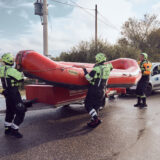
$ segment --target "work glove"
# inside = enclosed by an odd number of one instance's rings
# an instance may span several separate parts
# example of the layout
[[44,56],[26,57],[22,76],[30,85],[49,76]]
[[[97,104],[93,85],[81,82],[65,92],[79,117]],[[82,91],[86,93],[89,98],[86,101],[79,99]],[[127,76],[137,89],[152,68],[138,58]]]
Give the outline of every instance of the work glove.
[[87,70],[85,69],[87,68],[82,68],[84,72],[85,75],[88,74]]

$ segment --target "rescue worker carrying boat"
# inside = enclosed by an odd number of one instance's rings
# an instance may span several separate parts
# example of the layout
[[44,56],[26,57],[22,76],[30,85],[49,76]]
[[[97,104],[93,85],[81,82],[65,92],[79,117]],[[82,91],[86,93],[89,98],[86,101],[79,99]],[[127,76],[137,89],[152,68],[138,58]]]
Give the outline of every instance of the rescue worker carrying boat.
[[88,126],[93,128],[100,124],[101,122],[101,121],[98,117],[97,110],[98,112],[99,108],[102,104],[104,98],[106,86],[106,82],[112,69],[113,68],[111,63],[105,64],[103,63],[106,62],[106,58],[104,54],[102,53],[98,53],[95,57],[96,63],[90,73],[87,72],[86,68],[83,68],[86,79],[89,81],[89,86],[87,94],[85,101],[85,107],[87,111],[91,117],[91,122],[88,123]]
[[0,76],[2,84],[3,89],[2,94],[4,95],[6,102],[6,113],[4,126],[5,128],[5,135],[9,135],[13,136],[17,138],[22,138],[23,135],[18,131],[19,127],[19,125],[23,122],[25,115],[26,109],[22,101],[21,96],[18,89],[20,82],[23,82],[23,77],[21,73],[16,69],[12,67],[14,64],[14,57],[9,53],[4,53],[6,54],[2,55],[2,62],[4,63],[0,68]]
[[152,64],[148,61],[148,57],[147,53],[141,53],[140,56],[140,61],[138,63],[140,67],[142,74],[142,76],[140,80],[137,85],[136,91],[137,99],[137,104],[134,105],[134,107],[139,107],[144,108],[142,107],[147,107],[146,100],[146,89],[149,82],[149,76],[151,72],[151,70]]

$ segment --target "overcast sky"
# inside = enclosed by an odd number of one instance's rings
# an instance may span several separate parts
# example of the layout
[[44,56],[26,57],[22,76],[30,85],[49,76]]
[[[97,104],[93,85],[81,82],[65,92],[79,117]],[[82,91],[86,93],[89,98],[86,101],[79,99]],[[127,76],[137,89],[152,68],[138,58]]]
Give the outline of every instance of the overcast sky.
[[[160,0],[56,0],[59,1],[69,3],[75,5],[74,2],[83,7],[89,9],[80,9],[80,8],[62,4],[54,2],[54,0],[48,0],[49,8],[49,21],[48,30],[49,38],[49,54],[53,56],[59,55],[61,51],[68,51],[72,47],[76,45],[83,40],[91,40],[94,36],[94,12],[95,4],[97,4],[99,13],[98,16],[98,36],[106,40],[111,43],[116,43],[116,41],[120,36],[121,26],[129,17],[142,18],[144,14],[149,13],[153,13],[160,14]],[[36,51],[43,54],[43,35],[41,22],[40,17],[34,14],[34,5],[33,5],[36,0],[0,0],[0,55],[5,52],[12,52],[15,54],[21,50],[26,50],[31,49]]]

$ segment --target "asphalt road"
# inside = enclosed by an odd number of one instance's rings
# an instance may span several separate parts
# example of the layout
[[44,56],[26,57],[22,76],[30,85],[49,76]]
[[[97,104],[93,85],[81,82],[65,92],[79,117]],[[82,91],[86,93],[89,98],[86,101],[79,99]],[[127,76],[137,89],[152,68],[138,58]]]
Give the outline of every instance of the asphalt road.
[[3,97],[0,93],[0,112],[6,109],[5,105],[5,101],[4,96]]
[[136,99],[132,97],[119,98],[114,101],[110,102],[107,101],[106,107],[100,112],[100,116],[103,121],[101,125],[94,129],[90,129],[85,126],[89,118],[88,114],[84,110],[83,106],[75,105],[68,108],[63,107],[52,109],[48,109],[32,111],[27,112],[25,120],[21,127],[21,131],[24,135],[24,139],[16,139],[12,137],[5,137],[3,131],[4,114],[0,114],[0,160],[159,160],[160,158],[160,93],[157,93],[148,98],[148,108],[144,109],[134,108],[133,105],[135,103]]

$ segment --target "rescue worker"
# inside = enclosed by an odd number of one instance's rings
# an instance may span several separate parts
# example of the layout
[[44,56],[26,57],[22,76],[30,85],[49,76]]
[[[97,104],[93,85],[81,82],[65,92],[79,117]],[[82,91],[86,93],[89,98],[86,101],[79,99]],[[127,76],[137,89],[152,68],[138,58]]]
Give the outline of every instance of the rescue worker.
[[18,89],[20,82],[23,82],[23,77],[21,73],[16,69],[12,67],[14,64],[14,57],[9,53],[4,53],[1,58],[3,63],[4,63],[0,68],[0,76],[2,84],[3,89],[2,94],[4,95],[6,102],[6,111],[4,127],[5,127],[5,135],[9,135],[13,136],[17,138],[22,138],[23,136],[19,131],[19,125],[23,122],[25,115],[26,108],[25,107],[22,101],[21,96]]
[[89,81],[89,86],[87,94],[85,101],[85,107],[87,111],[91,117],[91,122],[90,122],[87,124],[88,126],[93,128],[100,124],[101,122],[101,121],[98,117],[97,111],[98,111],[104,100],[105,91],[106,87],[106,82],[113,67],[112,68],[112,64],[104,64],[105,61],[106,63],[106,58],[104,54],[102,53],[98,53],[95,57],[96,63],[90,73],[87,72],[86,68],[83,68],[86,79]]
[[148,61],[148,57],[147,53],[141,53],[140,56],[140,61],[138,63],[140,67],[142,74],[142,76],[140,80],[137,85],[136,91],[137,99],[137,104],[133,105],[136,107],[139,107],[144,108],[142,107],[147,107],[146,100],[146,90],[149,80],[149,76],[151,72],[151,70],[152,64]]

